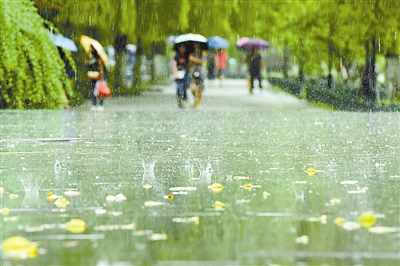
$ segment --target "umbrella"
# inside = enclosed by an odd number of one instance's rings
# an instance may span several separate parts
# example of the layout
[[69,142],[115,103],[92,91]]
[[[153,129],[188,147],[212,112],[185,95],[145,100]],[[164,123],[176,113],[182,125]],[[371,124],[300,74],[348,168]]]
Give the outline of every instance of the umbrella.
[[261,50],[265,50],[269,48],[269,44],[267,41],[257,38],[249,38],[246,37],[239,39],[236,44],[239,49],[246,51],[251,51],[255,49]]
[[51,39],[52,41],[56,46],[61,47],[74,52],[78,51],[78,49],[75,43],[70,39],[61,35],[56,34],[52,34]]
[[174,40],[174,49],[177,50],[177,44],[187,44],[189,48],[193,49],[193,43],[200,43],[203,50],[207,50],[208,49],[207,40],[203,35],[198,34],[188,33],[189,34],[184,34],[177,36]]
[[127,44],[126,47],[127,51],[132,54],[135,54],[137,50],[137,46],[133,44]]
[[209,49],[223,49],[229,47],[230,44],[229,44],[228,40],[222,37],[218,36],[214,36],[209,38],[208,38],[207,42]]
[[239,47],[240,46],[244,43],[248,41],[250,38],[246,37],[242,37],[244,38],[240,38],[237,42],[236,45]]
[[85,35],[82,35],[80,41],[81,44],[87,53],[90,53],[90,46],[93,46],[94,48],[97,52],[104,63],[105,66],[109,65],[108,64],[108,58],[107,54],[104,49],[102,45],[96,40],[92,38]]
[[206,39],[203,35],[197,34],[187,33],[189,34],[184,34],[177,36],[174,40],[174,42],[175,44],[185,42],[191,41],[195,42],[206,43],[207,41],[207,37]]

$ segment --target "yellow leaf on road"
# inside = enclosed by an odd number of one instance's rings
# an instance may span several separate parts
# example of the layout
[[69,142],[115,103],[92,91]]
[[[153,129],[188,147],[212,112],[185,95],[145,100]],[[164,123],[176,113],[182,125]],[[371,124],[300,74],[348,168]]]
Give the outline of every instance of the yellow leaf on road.
[[375,225],[376,221],[376,218],[374,214],[369,212],[364,212],[366,213],[362,213],[358,218],[358,220],[362,227],[367,228],[369,228]]
[[69,201],[65,198],[63,197],[61,197],[57,199],[54,203],[58,208],[66,208],[66,207],[69,203]]
[[19,236],[14,236],[4,240],[2,243],[2,252],[4,257],[13,260],[22,260],[30,258],[34,258],[37,257],[38,253],[38,247],[36,243],[31,242],[27,239],[23,237]]
[[67,230],[73,233],[81,233],[85,231],[86,224],[83,220],[79,219],[71,219],[70,221],[65,224]]
[[248,176],[234,176],[234,179],[237,180],[248,180],[251,178]]

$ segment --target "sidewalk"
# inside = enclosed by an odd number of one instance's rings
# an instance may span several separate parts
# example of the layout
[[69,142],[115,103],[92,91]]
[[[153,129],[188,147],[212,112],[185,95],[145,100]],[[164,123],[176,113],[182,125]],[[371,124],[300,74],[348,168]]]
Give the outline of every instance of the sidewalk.
[[[251,109],[266,108],[275,108],[279,106],[306,106],[304,102],[289,94],[275,89],[268,84],[266,80],[263,80],[263,89],[259,89],[256,85],[251,95],[247,88],[247,80],[243,79],[228,79],[223,81],[223,86],[221,87],[218,80],[211,81],[207,79],[203,96],[202,111],[239,110],[243,108],[247,110]],[[175,97],[176,90],[173,82],[167,85],[157,85],[137,96],[129,97],[112,97],[106,100],[105,108],[108,110],[125,111],[138,111],[151,110],[158,111],[177,110],[177,101]],[[90,102],[88,101],[84,108],[90,107]]]

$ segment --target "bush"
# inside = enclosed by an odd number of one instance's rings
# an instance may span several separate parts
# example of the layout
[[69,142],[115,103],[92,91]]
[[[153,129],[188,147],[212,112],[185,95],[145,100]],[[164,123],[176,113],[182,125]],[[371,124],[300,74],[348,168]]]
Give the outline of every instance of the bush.
[[332,89],[328,87],[325,81],[310,81],[304,84],[300,83],[298,80],[289,78],[269,78],[269,82],[274,85],[277,85],[285,91],[300,98],[305,98],[311,102],[327,104],[337,110],[346,111],[400,111],[400,106],[392,103],[390,104],[385,104],[377,105],[369,103],[362,98],[359,94],[360,89],[349,87],[342,83],[336,83]]

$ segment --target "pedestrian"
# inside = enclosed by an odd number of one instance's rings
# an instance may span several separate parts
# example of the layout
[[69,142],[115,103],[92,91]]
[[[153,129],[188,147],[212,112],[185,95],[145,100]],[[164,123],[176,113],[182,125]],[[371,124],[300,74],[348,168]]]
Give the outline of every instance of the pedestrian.
[[218,54],[217,52],[218,64],[218,76],[220,83],[221,88],[223,84],[223,80],[224,80],[227,73],[227,63],[229,56],[228,52],[227,51],[223,49],[219,49]]
[[189,52],[185,44],[178,44],[176,50],[172,65],[172,68],[177,91],[176,93],[178,101],[178,106],[183,109],[186,105],[186,101],[187,95],[186,91],[189,87],[190,82],[189,69]]
[[134,69],[136,61],[136,56],[137,46],[132,44],[127,44],[126,47],[126,55],[124,59],[125,75],[125,84],[128,88],[132,87],[134,80],[133,81],[134,73]]
[[190,107],[197,109],[197,110],[201,109],[201,105],[203,92],[205,84],[205,70],[203,64],[205,57],[205,51],[201,47],[201,43],[194,42],[194,46],[193,53],[191,53],[189,57],[190,65],[189,65],[191,80],[190,88],[194,97],[194,104]]
[[100,101],[100,105],[99,108],[96,108],[97,104],[97,97],[95,94],[96,85],[98,81],[103,79],[104,77],[105,69],[105,65],[103,61],[98,53],[95,48],[91,45],[90,48],[89,58],[87,58],[85,62],[87,66],[88,70],[87,75],[90,81],[90,83],[92,94],[92,104],[93,102],[92,110],[104,110],[103,103],[104,105],[104,101],[101,97]]
[[217,56],[215,52],[211,50],[208,52],[207,53],[207,72],[207,76],[209,80],[214,80],[216,77],[216,73],[218,62]]
[[245,63],[249,64],[248,65],[248,71],[250,76],[249,81],[249,90],[251,94],[254,88],[254,80],[257,79],[259,84],[259,88],[262,89],[262,84],[261,69],[267,70],[265,63],[262,61],[261,56],[258,49],[253,49],[253,50],[249,52],[245,59]]

